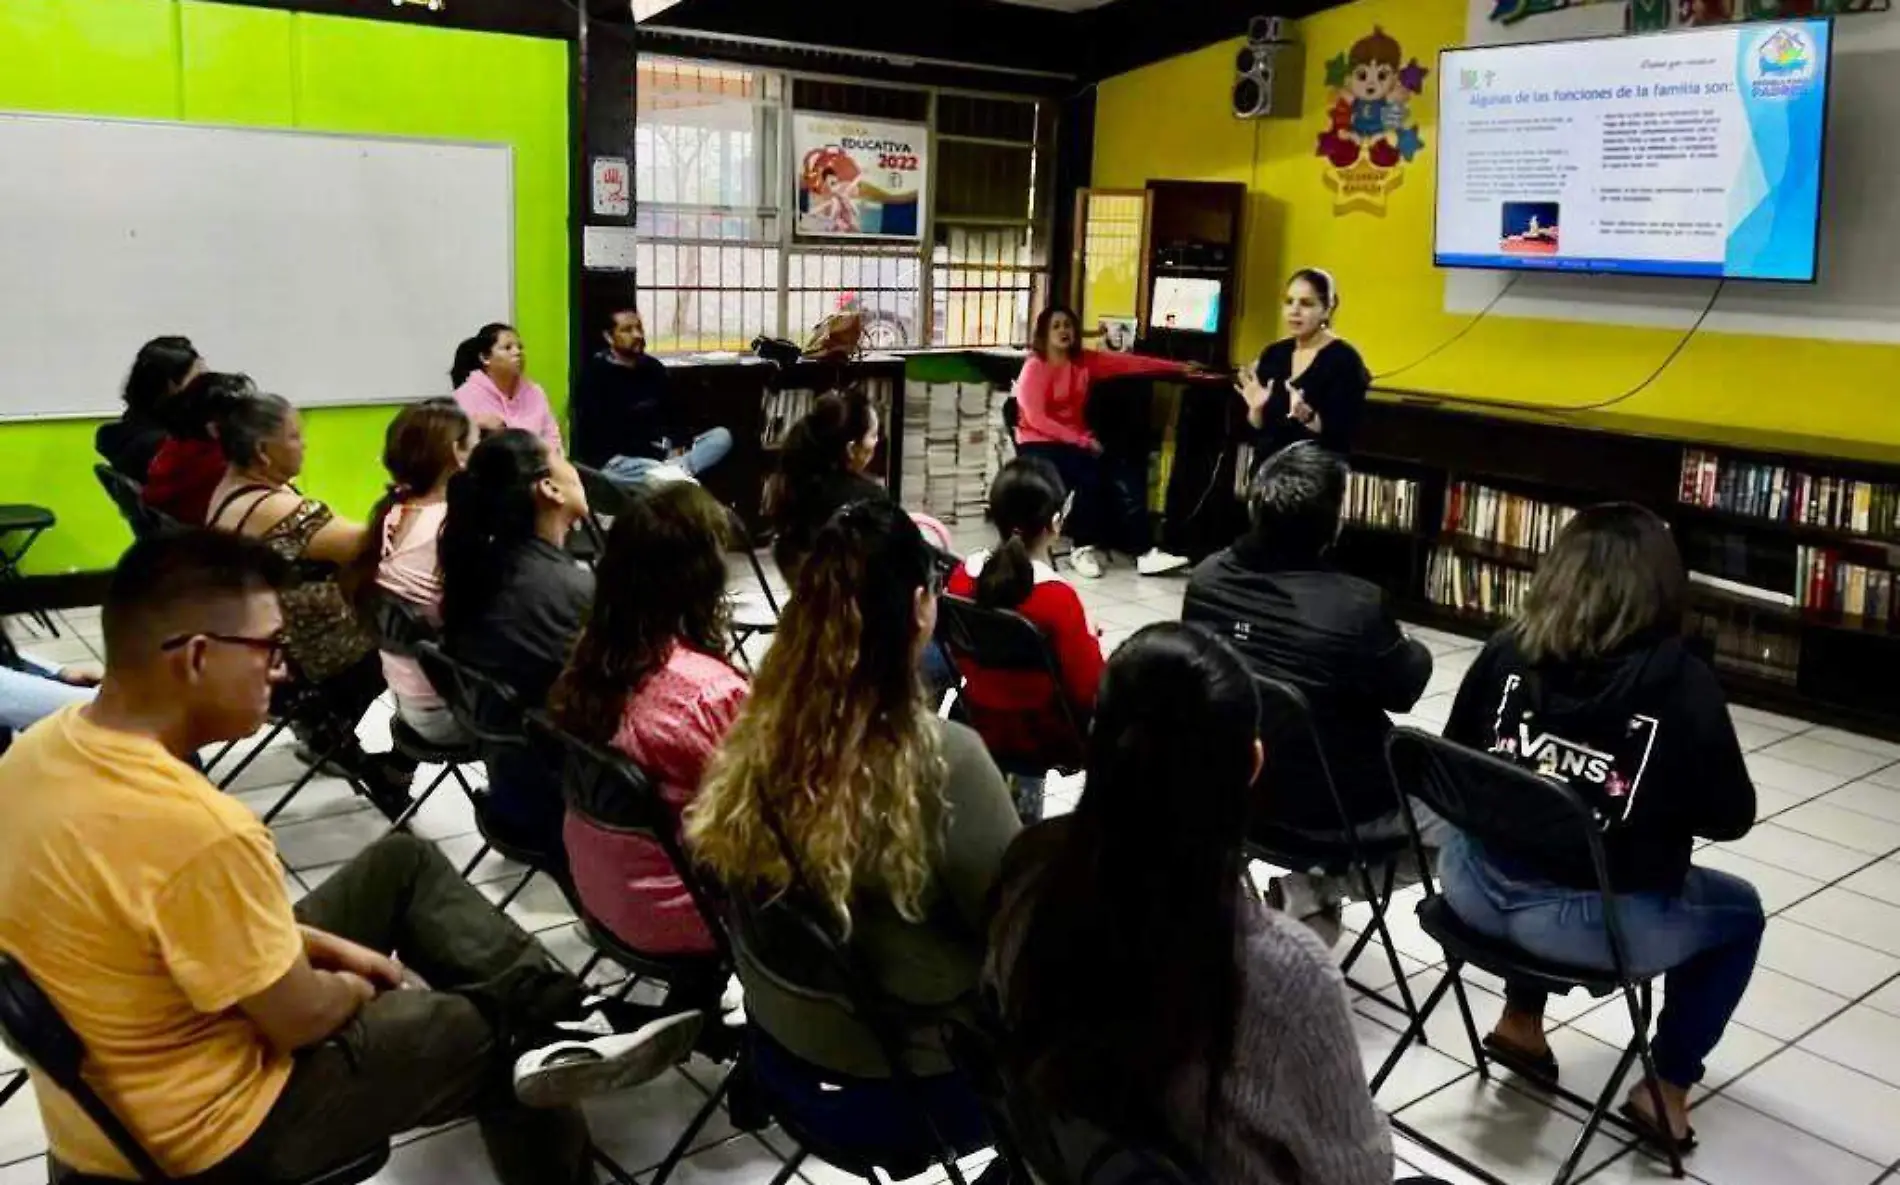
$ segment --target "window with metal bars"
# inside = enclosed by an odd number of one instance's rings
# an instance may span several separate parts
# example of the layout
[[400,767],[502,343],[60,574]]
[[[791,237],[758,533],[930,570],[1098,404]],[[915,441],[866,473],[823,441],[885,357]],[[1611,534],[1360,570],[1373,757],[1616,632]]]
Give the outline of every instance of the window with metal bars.
[[[742,350],[759,334],[801,339],[826,316],[853,307],[865,315],[867,347],[1022,343],[1047,286],[1048,164],[1054,129],[1052,106],[1035,101],[803,77],[723,65],[645,56],[640,60],[635,176],[638,211],[637,293],[655,353]],[[796,234],[790,214],[789,112],[795,109],[933,124],[936,134],[926,240],[913,246],[806,239]]]

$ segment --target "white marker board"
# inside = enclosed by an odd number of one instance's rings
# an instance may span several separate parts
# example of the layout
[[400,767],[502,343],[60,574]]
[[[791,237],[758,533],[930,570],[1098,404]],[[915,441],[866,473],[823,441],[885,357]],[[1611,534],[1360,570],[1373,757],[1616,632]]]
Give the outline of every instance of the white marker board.
[[214,369],[242,371],[301,406],[400,401],[446,392],[454,346],[485,322],[513,319],[514,213],[512,149],[507,146],[0,113],[0,419],[117,415],[124,378],[139,344],[158,334],[188,335]]

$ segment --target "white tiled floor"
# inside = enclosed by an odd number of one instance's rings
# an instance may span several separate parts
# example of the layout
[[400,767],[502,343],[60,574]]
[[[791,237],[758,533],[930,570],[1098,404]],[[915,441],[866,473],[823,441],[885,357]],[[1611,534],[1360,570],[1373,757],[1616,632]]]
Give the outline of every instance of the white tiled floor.
[[[1712,1064],[1694,1114],[1702,1146],[1687,1161],[1692,1179],[1710,1185],[1866,1185],[1900,1179],[1900,746],[1738,706],[1733,713],[1759,789],[1761,824],[1743,841],[1705,847],[1698,859],[1754,881],[1772,915],[1755,980]],[[1510,1086],[1479,1081],[1454,1008],[1447,1002],[1431,1025],[1433,1047],[1410,1052],[1380,1098],[1400,1121],[1512,1183],[1548,1180],[1566,1153],[1582,1117]],[[697,1060],[655,1083],[589,1108],[598,1141],[631,1172],[648,1173],[717,1081],[718,1068]],[[295,894],[304,892],[384,830],[379,820],[334,779],[318,779],[275,823]],[[1586,1088],[1604,1080],[1629,1032],[1621,1003],[1576,998],[1552,1001],[1555,1044],[1571,1084]],[[792,1150],[782,1133],[738,1134],[720,1115],[680,1170],[681,1185],[764,1185]],[[481,1185],[493,1180],[472,1127],[463,1125],[404,1138],[377,1183]],[[1079,585],[1110,649],[1145,624],[1178,615],[1181,582],[1143,580],[1119,566],[1102,581]],[[23,1095],[0,1110],[0,1185],[42,1180],[43,1137],[32,1101]],[[537,882],[508,910],[573,967],[591,953],[557,893]],[[1419,629],[1438,661],[1432,688],[1405,722],[1439,729],[1478,643],[1470,639]],[[446,791],[431,801],[414,826],[461,865],[479,846],[464,800]],[[65,662],[89,658],[99,636],[96,611],[63,613],[64,638],[46,641],[17,619],[12,634],[30,654]],[[1612,1183],[1668,1179],[1663,1165],[1606,1135],[1586,1155],[1587,1180]],[[1401,904],[1391,919],[1409,983],[1421,994],[1436,982],[1441,957]],[[288,752],[272,752],[241,779],[238,796],[261,812],[298,769]],[[1356,1023],[1369,1068],[1396,1040],[1397,1016],[1369,1002],[1355,999]],[[1468,1180],[1418,1145],[1400,1138],[1401,1157],[1410,1170]],[[1468,975],[1477,1022],[1486,1025],[1500,1008],[1496,980]],[[521,870],[491,856],[473,878],[498,899]],[[1392,974],[1375,947],[1357,969],[1370,986],[1388,987]],[[1059,780],[1051,783],[1051,810],[1071,809],[1080,785]],[[816,1185],[839,1178],[825,1165],[807,1165],[799,1175]],[[1347,925],[1364,922],[1364,911],[1348,910]],[[963,531],[969,546],[987,541]]]

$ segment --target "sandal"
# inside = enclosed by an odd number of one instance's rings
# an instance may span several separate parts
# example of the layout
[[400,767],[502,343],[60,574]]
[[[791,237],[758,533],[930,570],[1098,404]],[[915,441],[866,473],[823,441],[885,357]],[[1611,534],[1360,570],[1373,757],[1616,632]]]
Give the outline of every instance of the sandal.
[[1558,1084],[1560,1072],[1558,1063],[1553,1052],[1547,1049],[1540,1055],[1501,1040],[1494,1033],[1485,1035],[1481,1043],[1487,1055],[1499,1064],[1531,1082],[1554,1086]]
[[[1619,1109],[1620,1114],[1636,1133],[1640,1141],[1665,1154],[1669,1152],[1670,1140],[1666,1132],[1653,1121],[1651,1117],[1626,1100]],[[1694,1129],[1691,1125],[1681,1137],[1673,1142],[1678,1155],[1686,1154],[1696,1147],[1697,1141]]]

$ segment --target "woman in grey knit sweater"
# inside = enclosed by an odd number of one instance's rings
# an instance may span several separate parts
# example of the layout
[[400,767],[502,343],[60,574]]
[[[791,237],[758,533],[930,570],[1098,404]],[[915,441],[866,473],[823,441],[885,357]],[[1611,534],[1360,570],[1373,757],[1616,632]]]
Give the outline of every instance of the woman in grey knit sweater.
[[1258,698],[1245,666],[1224,643],[1195,627],[1166,622],[1143,630],[1117,651],[1106,671],[1089,743],[1087,788],[1075,813],[1025,830],[1007,852],[987,974],[1006,1027],[1011,1071],[1054,1125],[1078,1121],[1140,1147],[1169,1151],[1221,1185],[1390,1185],[1394,1166],[1389,1130],[1369,1096],[1339,974],[1327,952],[1304,927],[1255,903],[1241,886],[1249,791],[1262,766]]

